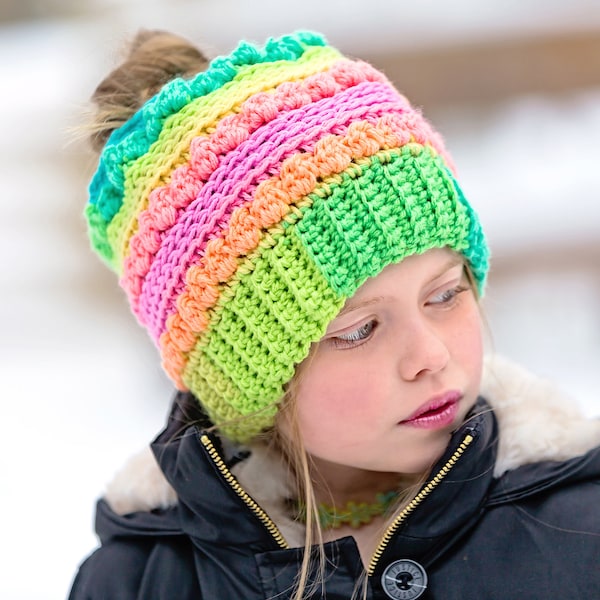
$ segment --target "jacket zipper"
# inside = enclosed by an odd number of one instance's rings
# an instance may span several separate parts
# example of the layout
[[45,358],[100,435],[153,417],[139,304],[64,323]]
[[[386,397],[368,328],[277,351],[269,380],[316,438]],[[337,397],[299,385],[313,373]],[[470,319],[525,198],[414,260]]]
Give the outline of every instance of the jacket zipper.
[[242,487],[225,463],[209,437],[204,433],[199,439],[204,446],[215,465],[225,480],[233,490],[259,519],[269,532],[281,548],[286,549],[290,547],[282,535],[277,526],[269,516],[265,512]]
[[395,518],[386,530],[370,561],[367,571],[368,576],[372,576],[379,561],[394,534],[401,525],[422,502],[443,480],[448,474],[474,439],[471,434],[467,434],[459,446],[450,458],[431,480],[425,485],[417,495]]

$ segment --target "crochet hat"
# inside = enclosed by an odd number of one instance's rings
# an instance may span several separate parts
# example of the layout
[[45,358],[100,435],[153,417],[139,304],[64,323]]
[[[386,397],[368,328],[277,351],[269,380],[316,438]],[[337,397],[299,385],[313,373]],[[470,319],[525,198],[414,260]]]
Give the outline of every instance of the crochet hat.
[[230,55],[214,59],[207,70],[188,80],[172,79],[107,141],[91,184],[86,214],[93,247],[119,275],[135,315],[157,344],[166,370],[179,389],[190,389],[223,432],[234,440],[246,441],[273,424],[278,402],[297,367],[348,299],[367,278],[377,275],[385,266],[433,248],[448,247],[464,255],[482,292],[488,266],[488,252],[478,219],[460,191],[440,136],[378,70],[366,63],[345,58],[318,34],[302,32],[267,41],[262,48],[243,42]]

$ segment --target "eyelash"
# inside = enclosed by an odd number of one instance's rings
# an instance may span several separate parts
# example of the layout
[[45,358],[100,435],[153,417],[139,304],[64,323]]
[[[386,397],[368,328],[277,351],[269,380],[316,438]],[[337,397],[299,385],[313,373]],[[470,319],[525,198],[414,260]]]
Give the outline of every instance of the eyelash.
[[434,297],[434,299],[427,302],[428,305],[452,305],[459,295],[464,292],[470,289],[469,286],[461,285],[448,289]]
[[354,330],[348,333],[339,335],[330,339],[335,347],[338,348],[350,348],[363,343],[368,340],[375,329],[377,325],[376,320],[371,320]]

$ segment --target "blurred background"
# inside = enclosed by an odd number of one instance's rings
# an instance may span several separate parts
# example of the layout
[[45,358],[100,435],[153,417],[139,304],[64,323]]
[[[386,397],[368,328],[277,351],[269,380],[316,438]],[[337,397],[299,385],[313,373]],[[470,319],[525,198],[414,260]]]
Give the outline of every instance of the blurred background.
[[255,41],[301,28],[317,29],[346,53],[364,58],[383,69],[444,134],[466,193],[480,213],[493,251],[493,268],[485,304],[494,350],[513,357],[540,375],[555,380],[590,415],[600,415],[600,397],[597,384],[600,361],[600,5],[596,0],[466,0],[417,2],[306,0],[301,2],[224,0],[2,0],[0,7],[0,168],[2,172],[0,235],[0,352],[2,433],[0,515],[1,599],[64,599],[78,563],[97,544],[92,531],[94,500],[125,459],[148,442],[162,426],[172,392],[151,342],[134,321],[114,277],[89,250],[82,213],[94,161],[76,129],[81,126],[87,99],[102,76],[117,63],[125,44],[140,27],[172,29],[201,44],[212,55],[230,52],[241,37]]

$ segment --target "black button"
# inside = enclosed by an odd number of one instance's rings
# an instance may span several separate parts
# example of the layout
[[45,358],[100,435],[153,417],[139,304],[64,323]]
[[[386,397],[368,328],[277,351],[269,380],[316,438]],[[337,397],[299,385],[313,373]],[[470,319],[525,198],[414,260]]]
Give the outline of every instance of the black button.
[[381,579],[382,586],[388,597],[394,600],[413,600],[420,597],[424,592],[427,587],[428,578],[425,569],[417,562],[407,559],[403,559],[391,563],[383,572]]

